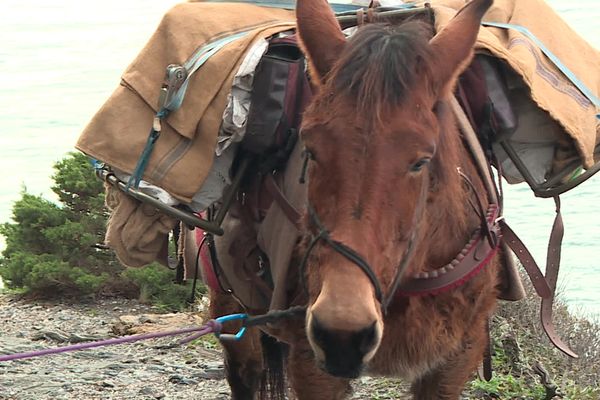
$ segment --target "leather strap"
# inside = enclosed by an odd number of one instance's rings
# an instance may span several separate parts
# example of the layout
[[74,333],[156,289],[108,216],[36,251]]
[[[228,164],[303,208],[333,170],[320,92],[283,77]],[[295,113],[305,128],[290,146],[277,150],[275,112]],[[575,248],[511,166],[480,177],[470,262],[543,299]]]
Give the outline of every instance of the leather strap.
[[397,294],[401,296],[428,295],[433,295],[456,287],[464,283],[488,264],[492,257],[496,254],[500,240],[500,226],[495,222],[498,215],[498,209],[496,205],[490,205],[486,219],[489,233],[496,238],[493,242],[487,239],[487,235],[479,229],[476,232],[471,239],[455,259],[449,264],[436,270],[426,273],[422,273],[404,282],[398,287]]
[[501,222],[503,236],[505,241],[519,259],[528,274],[536,292],[542,299],[541,304],[540,315],[542,326],[546,334],[555,347],[567,355],[574,358],[578,358],[578,355],[571,350],[568,345],[563,342],[558,335],[552,322],[553,306],[560,261],[562,239],[564,232],[564,227],[560,211],[560,201],[558,197],[555,197],[556,209],[556,215],[551,232],[548,246],[546,272],[545,278],[541,273],[539,268],[532,255],[511,228],[507,225],[505,221]]
[[488,161],[481,147],[479,140],[468,119],[457,100],[454,96],[450,96],[450,105],[456,118],[464,139],[467,144],[485,187],[490,203],[499,204],[495,185],[490,173]]
[[486,346],[484,351],[483,366],[483,379],[489,382],[492,378],[492,346],[490,330],[490,322],[488,318],[486,321]]
[[375,292],[375,296],[382,306],[383,312],[385,313],[383,293],[379,281],[377,277],[368,263],[360,254],[348,246],[336,240],[331,238],[330,233],[324,226],[320,220],[316,212],[312,206],[308,204],[307,209],[311,224],[316,228],[317,232],[312,238],[301,263],[301,275],[304,276],[309,255],[319,241],[323,241],[338,253],[353,263],[363,271],[370,281],[373,286]]
[[529,251],[520,239],[508,225],[505,220],[501,220],[500,222],[502,234],[504,240],[519,260],[526,271],[537,293],[542,299],[552,297],[553,293],[535,260]]
[[563,342],[557,334],[552,321],[553,303],[559,271],[562,239],[564,234],[564,226],[560,210],[560,198],[558,196],[554,197],[556,208],[556,214],[549,240],[547,255],[547,261],[545,279],[550,287],[551,291],[551,296],[542,298],[541,305],[541,321],[544,329],[551,342],[560,350],[567,355],[574,358],[578,358],[578,355],[571,350],[568,345]]
[[[561,246],[564,229],[560,212],[560,202],[558,197],[554,197],[556,205],[556,215],[549,242],[547,259],[546,276],[542,276],[541,272],[533,257],[519,238],[503,219],[500,221],[502,234],[505,241],[519,259],[527,272],[537,293],[542,299],[540,315],[543,328],[552,343],[564,353],[574,358],[579,358],[557,335],[552,321],[552,308],[559,268]],[[451,96],[450,102],[460,128],[473,156],[491,201],[498,202],[496,187],[491,177],[488,164],[476,134],[455,97]]]

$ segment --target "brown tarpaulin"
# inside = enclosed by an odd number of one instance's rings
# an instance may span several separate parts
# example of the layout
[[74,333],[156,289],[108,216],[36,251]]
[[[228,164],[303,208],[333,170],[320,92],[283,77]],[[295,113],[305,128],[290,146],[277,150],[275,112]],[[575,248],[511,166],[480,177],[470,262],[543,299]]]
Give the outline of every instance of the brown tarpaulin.
[[226,46],[208,60],[192,77],[181,108],[168,117],[151,156],[143,179],[164,189],[180,200],[189,203],[204,181],[212,164],[217,136],[227,98],[233,77],[246,51],[256,39],[296,27],[294,13],[290,11],[244,4],[184,3],[176,6],[166,13],[158,28],[142,51],[124,73],[121,84],[88,124],[76,144],[77,149],[111,166],[128,173],[132,172],[144,147],[157,109],[159,92],[168,64],[183,64],[201,46],[217,38],[236,32],[251,30],[249,34]]
[[[489,53],[505,61],[523,80],[531,92],[531,98],[540,108],[548,112],[552,118],[559,122],[566,132],[573,140],[585,167],[590,168],[594,163],[594,149],[600,142],[600,122],[595,115],[599,111],[542,53],[531,41],[518,31],[482,26],[476,44],[476,51]],[[524,26],[530,31],[554,54],[598,97],[600,90],[600,52],[584,40],[542,0],[496,0],[484,17],[483,21],[506,23]],[[464,4],[464,0],[430,0],[434,10],[437,31],[446,25],[449,21]]]

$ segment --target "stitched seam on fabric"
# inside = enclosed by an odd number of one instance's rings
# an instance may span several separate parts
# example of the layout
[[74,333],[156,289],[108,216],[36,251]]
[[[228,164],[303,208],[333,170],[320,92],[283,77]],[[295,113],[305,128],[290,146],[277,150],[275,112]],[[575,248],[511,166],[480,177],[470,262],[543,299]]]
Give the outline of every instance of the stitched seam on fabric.
[[547,67],[537,51],[536,47],[529,41],[523,38],[516,38],[511,40],[508,47],[510,49],[518,45],[522,45],[526,47],[536,60],[536,73],[554,87],[558,91],[567,95],[583,107],[587,109],[592,105],[591,101],[580,92],[570,81],[566,81]]
[[177,161],[179,161],[187,152],[191,146],[193,142],[189,139],[181,136],[179,141],[157,164],[157,165],[153,170],[150,175],[151,179],[156,182],[160,182]]

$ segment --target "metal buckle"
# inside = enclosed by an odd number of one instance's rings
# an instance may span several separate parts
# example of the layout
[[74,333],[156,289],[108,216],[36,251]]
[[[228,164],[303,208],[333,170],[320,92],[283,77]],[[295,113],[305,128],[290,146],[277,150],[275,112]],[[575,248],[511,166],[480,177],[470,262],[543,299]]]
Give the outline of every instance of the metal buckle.
[[[239,331],[235,334],[216,334],[214,335],[222,341],[237,341],[241,340],[244,335],[246,331],[246,326],[242,326]],[[221,324],[230,321],[241,320],[243,324],[243,322],[248,318],[248,315],[244,313],[240,313],[236,314],[233,314],[220,317],[215,320]]]
[[159,110],[166,109],[171,110],[170,106],[173,99],[187,78],[188,74],[187,70],[183,66],[175,64],[171,64],[167,66],[164,81],[160,91],[158,106]]

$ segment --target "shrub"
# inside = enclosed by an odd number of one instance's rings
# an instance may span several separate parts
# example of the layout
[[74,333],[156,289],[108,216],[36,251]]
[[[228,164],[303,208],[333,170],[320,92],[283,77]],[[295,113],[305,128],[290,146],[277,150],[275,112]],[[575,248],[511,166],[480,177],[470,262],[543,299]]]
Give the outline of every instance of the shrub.
[[[139,299],[143,302],[152,303],[170,311],[180,311],[186,303],[190,300],[192,288],[192,284],[173,284],[173,272],[161,265],[154,263],[142,268],[131,268],[127,269],[123,272],[123,276],[135,284],[139,291]],[[197,289],[198,294],[206,291],[203,285],[199,285]]]
[[139,295],[142,300],[156,301],[170,308],[179,308],[189,294],[190,288],[173,284],[174,272],[157,265],[128,271],[119,263],[114,254],[103,246],[108,212],[104,206],[104,192],[102,182],[94,176],[94,171],[87,157],[80,153],[72,153],[55,165],[53,192],[58,196],[59,205],[24,191],[13,207],[12,214],[13,223],[0,224],[0,234],[6,238],[6,247],[0,258],[0,275],[7,286],[37,297],[84,296],[106,293],[111,294]]
[[73,153],[55,165],[55,173],[53,178],[56,183],[52,188],[63,204],[58,205],[41,197],[23,192],[20,199],[14,204],[12,216],[14,223],[5,223],[0,226],[0,232],[6,239],[6,247],[0,258],[0,274],[8,288],[23,288],[25,292],[39,297],[80,296],[98,293],[103,287],[109,277],[120,274],[123,268],[112,254],[102,250],[98,243],[102,243],[105,230],[106,213],[103,208],[103,187],[101,182],[94,177],[93,170],[86,157],[78,153]]

